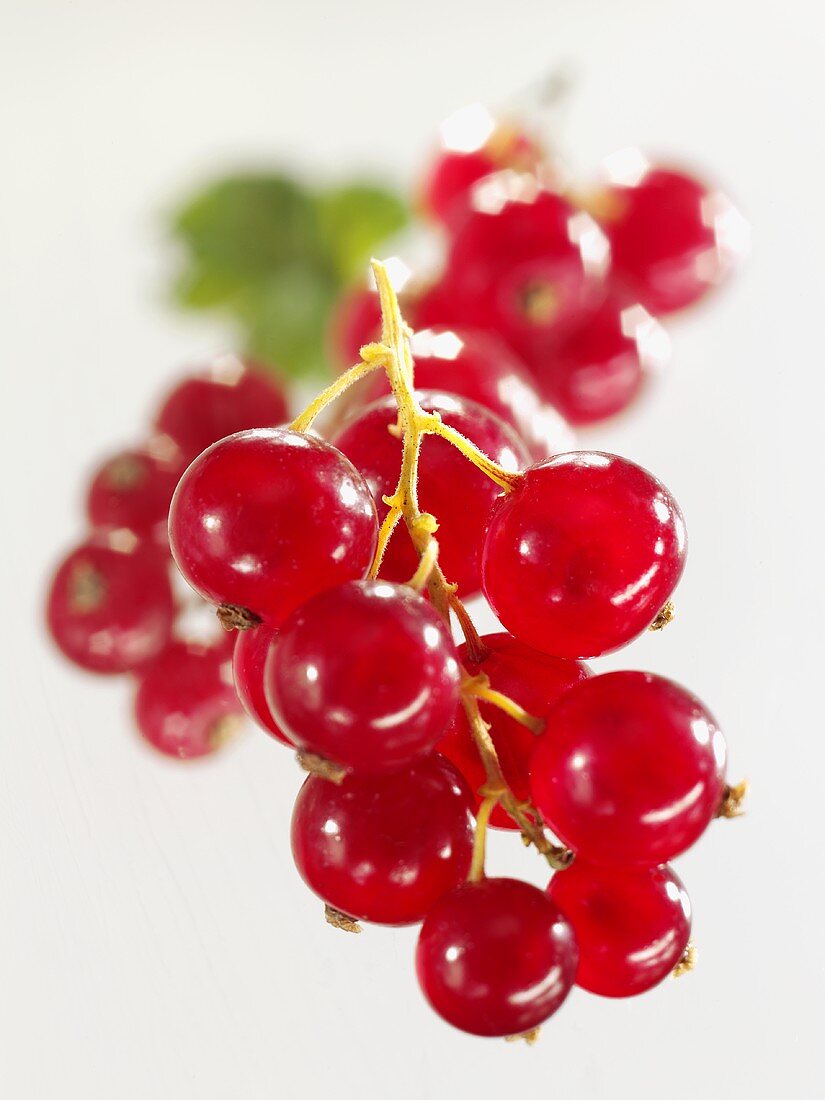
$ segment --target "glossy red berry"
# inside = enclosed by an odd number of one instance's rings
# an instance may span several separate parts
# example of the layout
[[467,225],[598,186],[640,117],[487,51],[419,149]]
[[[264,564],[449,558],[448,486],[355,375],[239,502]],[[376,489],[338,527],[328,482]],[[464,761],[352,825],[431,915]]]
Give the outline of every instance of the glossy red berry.
[[704,183],[682,171],[649,165],[636,150],[629,150],[611,159],[613,185],[596,197],[601,223],[610,240],[615,272],[653,313],[664,314],[690,306],[721,281],[739,259],[746,246],[746,224],[723,193],[708,188]]
[[587,213],[575,210],[563,197],[543,187],[535,178],[504,173],[479,183],[471,195],[471,206],[450,247],[446,277],[456,301],[457,319],[471,327],[494,330],[519,353],[537,339],[558,340],[574,325],[584,309],[595,303],[604,292],[604,276],[608,263],[609,249],[602,233]]
[[[420,508],[438,517],[439,560],[449,580],[457,584],[462,597],[469,596],[480,588],[481,547],[491,506],[502,490],[449,443],[437,437],[426,437],[421,447],[418,488]],[[387,429],[397,421],[397,409],[393,397],[383,399],[362,410],[334,438],[335,443],[363,474],[375,498],[379,519],[383,519],[388,509],[381,497],[392,494],[398,483],[403,443]],[[508,470],[515,471],[530,462],[526,450],[511,428],[478,404],[450,394],[423,391],[419,394],[423,409],[440,413],[444,422],[465,435],[489,457]],[[381,568],[381,576],[394,581],[408,580],[419,562],[403,523],[392,535]]]
[[94,527],[109,528],[128,528],[140,536],[158,535],[165,542],[169,504],[183,468],[180,452],[164,436],[142,449],[122,451],[106,460],[94,474],[88,491],[86,505],[87,516]]
[[460,219],[473,186],[478,181],[503,169],[530,171],[536,168],[541,159],[541,151],[529,136],[508,124],[498,121],[480,104],[471,104],[455,113],[441,127],[441,148],[430,164],[420,189],[420,202],[425,212],[448,227]]
[[530,760],[530,786],[535,806],[561,841],[588,862],[617,866],[648,865],[666,862],[690,847],[703,832],[721,805],[726,763],[725,741],[712,715],[697,698],[672,681],[646,673],[624,671],[592,677],[568,691],[550,712],[546,731],[538,740]]
[[457,704],[459,673],[455,646],[445,625],[429,604],[410,588],[381,581],[357,581],[321,593],[296,610],[282,626],[265,667],[266,694],[274,718],[299,747],[345,766],[369,770],[395,767],[432,748],[453,716]]
[[554,902],[534,886],[513,879],[491,878],[465,884],[443,897],[428,914],[421,928],[415,961],[419,983],[432,1008],[448,1022],[466,1032],[483,1036],[514,1036],[540,1025],[561,1006],[573,982],[578,958],[573,930]]
[[340,785],[311,775],[300,790],[292,817],[292,851],[299,871],[307,885],[328,904],[354,918],[389,925],[409,924],[422,920],[436,901],[467,877],[472,855],[474,824],[469,793],[461,776],[447,760],[433,753],[402,768],[376,775],[349,774]]
[[[474,662],[468,657],[466,646],[459,647],[459,660],[471,675],[486,674],[492,688],[511,698],[533,716],[544,719],[552,707],[569,688],[585,679],[591,671],[581,662],[552,657],[530,648],[507,633],[483,635],[481,642],[486,653],[482,661]],[[528,764],[538,736],[495,706],[479,701],[479,710],[487,723],[505,779],[512,792],[523,802],[529,799]],[[453,761],[468,781],[476,797],[476,806],[481,801],[478,792],[487,778],[463,709],[458,706],[453,722],[436,748]],[[519,828],[500,806],[495,806],[489,822],[496,827],[515,829]]]
[[544,349],[537,340],[526,361],[532,370],[534,384],[545,399],[550,402],[574,424],[592,423],[616,414],[628,407],[639,394],[648,376],[665,365],[669,356],[669,340],[664,328],[642,307],[612,294],[594,310],[585,313],[568,336],[557,345]]
[[282,389],[272,378],[233,355],[225,355],[217,358],[201,373],[185,379],[175,387],[165,400],[154,421],[156,430],[169,436],[179,446],[186,462],[190,462],[205,449],[217,441],[242,430],[279,425],[287,419],[287,403]]
[[174,642],[152,662],[140,679],[135,699],[135,715],[139,732],[154,747],[166,755],[181,759],[192,759],[214,752],[239,728],[243,712],[232,683],[231,665],[224,648]]
[[238,697],[246,713],[261,727],[282,743],[290,746],[293,744],[275,722],[265,696],[264,669],[267,656],[277,633],[276,629],[262,623],[251,629],[239,630],[234,641],[233,664],[233,680]]
[[[541,399],[526,368],[495,333],[472,330],[438,328],[419,330],[410,342],[415,364],[415,382],[418,389],[448,392],[480,404],[512,427],[535,460],[572,449],[573,434],[560,414]],[[372,382],[372,394],[376,396],[389,392],[389,382],[383,374]]]
[[597,867],[576,859],[568,869],[554,874],[547,892],[571,924],[579,947],[579,960],[575,983],[593,993],[609,997],[627,997],[647,991],[671,973],[681,958],[688,943],[691,925],[691,903],[682,882],[668,865],[640,869]]
[[684,524],[680,509],[666,488],[649,473],[626,459],[599,452],[574,452],[544,461],[527,470],[520,485],[495,503],[484,543],[483,580],[485,594],[503,625],[524,643],[559,657],[592,658],[622,646],[645,630],[671,595],[683,571],[686,543]]
[[120,673],[137,669],[156,656],[168,642],[175,614],[175,608],[170,582],[168,553],[155,544],[139,540],[131,531],[98,532],[70,553],[58,568],[52,581],[47,604],[47,622],[53,639],[68,658],[86,670],[99,673]]
[[351,578],[363,576],[370,566],[377,539],[376,515],[372,497],[360,474],[338,450],[318,438],[287,429],[262,429],[235,434],[214,445],[196,459],[181,478],[170,508],[169,529],[171,550],[184,577],[207,601],[246,608],[274,626],[315,593]]

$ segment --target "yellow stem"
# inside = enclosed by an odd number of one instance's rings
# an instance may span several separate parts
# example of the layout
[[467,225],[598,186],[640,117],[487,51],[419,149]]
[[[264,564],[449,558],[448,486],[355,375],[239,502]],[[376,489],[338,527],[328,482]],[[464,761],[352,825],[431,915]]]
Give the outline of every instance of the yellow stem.
[[[374,259],[372,265],[382,311],[382,340],[374,354],[386,355],[385,367],[398,409],[398,418],[403,440],[401,469],[397,488],[391,497],[384,498],[391,512],[382,526],[384,547],[398,518],[390,518],[395,510],[403,518],[414,546],[421,558],[427,553],[436,525],[433,517],[420,511],[417,488],[419,456],[422,439],[429,432],[441,433],[465,453],[464,442],[471,451],[481,454],[458,433],[454,433],[437,419],[422,410],[413,388],[413,363],[408,342],[409,330],[402,318],[397,298],[385,266]],[[571,853],[550,843],[530,806],[520,802],[510,790],[503,776],[495,748],[474,696],[462,693],[462,703],[485,770],[486,779],[485,794],[496,797],[506,811],[517,823],[526,842],[535,845],[551,866],[557,869],[569,865]],[[454,587],[448,583],[437,561],[430,568],[427,586],[433,606],[449,624],[451,608],[459,606]],[[499,475],[499,484],[512,489],[521,477],[500,469],[482,455],[490,476]],[[466,622],[469,618],[464,611],[461,622]],[[462,669],[464,680],[469,678],[466,670]]]
[[292,422],[290,426],[295,431],[306,432],[323,409],[348,389],[353,384],[371,372],[385,366],[386,360],[386,350],[379,345],[371,344],[361,349],[363,360],[340,375],[309,404]]
[[500,792],[485,796],[478,810],[471,865],[468,875],[468,882],[477,882],[484,878],[485,869],[486,837],[490,816],[500,797]]
[[438,557],[439,546],[436,540],[431,537],[428,542],[424,551],[421,555],[418,567],[412,578],[406,583],[417,592],[421,592],[426,585]]
[[424,426],[425,433],[437,435],[451,443],[482,472],[507,492],[512,491],[522,482],[524,475],[519,472],[509,471],[489,458],[474,444],[454,428],[443,423],[437,414],[429,414],[427,422]]
[[512,699],[500,692],[490,687],[489,681],[486,675],[481,674],[468,678],[462,685],[462,691],[472,695],[487,702],[501,710],[514,720],[532,731],[536,735],[540,734],[545,728],[545,719],[532,715]]

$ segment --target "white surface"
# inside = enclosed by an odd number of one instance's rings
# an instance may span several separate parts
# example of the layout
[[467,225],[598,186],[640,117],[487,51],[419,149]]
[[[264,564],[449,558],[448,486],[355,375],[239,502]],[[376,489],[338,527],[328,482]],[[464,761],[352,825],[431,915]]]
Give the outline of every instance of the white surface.
[[[0,269],[5,415],[2,430],[2,756],[0,776],[0,1091],[4,1098],[208,1100],[230,1096],[417,1100],[479,1095],[593,1098],[814,1096],[821,1078],[822,934],[822,557],[823,250],[821,6],[796,0],[779,5],[672,0],[392,4],[354,0],[111,3],[2,0]],[[406,179],[442,116],[472,98],[496,103],[559,60],[577,61],[582,79],[563,128],[570,155],[584,166],[628,141],[681,154],[711,168],[737,195],[756,228],[756,252],[745,274],[705,310],[675,325],[675,363],[645,407],[593,437],[652,468],[671,486],[686,512],[692,548],[676,624],[600,665],[651,668],[684,682],[712,704],[728,733],[733,773],[753,780],[749,817],[720,825],[678,866],[694,901],[700,968],[636,1001],[613,1003],[575,992],[535,1049],[470,1039],[443,1026],[420,1000],[410,965],[415,933],[376,930],[351,938],[330,930],[291,867],[286,829],[299,772],[264,735],[252,735],[200,768],[168,765],[143,751],[130,729],[127,685],[77,675],[47,648],[39,621],[49,563],[80,533],[81,474],[101,451],[139,437],[146,411],[175,366],[221,341],[218,330],[163,310],[159,210],[208,169],[283,154],[335,175],[360,163]],[[538,862],[514,843],[496,845],[492,866],[541,879]]]

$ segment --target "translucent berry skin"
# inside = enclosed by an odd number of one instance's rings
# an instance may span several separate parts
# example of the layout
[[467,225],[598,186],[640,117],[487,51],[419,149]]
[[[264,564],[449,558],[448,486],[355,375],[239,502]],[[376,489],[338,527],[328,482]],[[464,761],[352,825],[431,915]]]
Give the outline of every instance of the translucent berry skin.
[[727,198],[686,173],[666,168],[649,167],[632,185],[609,187],[598,200],[604,211],[601,223],[610,240],[616,274],[627,283],[650,311],[659,315],[674,312],[695,303],[725,276],[739,258],[740,252],[736,238],[729,230],[742,220]]
[[292,817],[292,852],[301,877],[327,904],[355,918],[391,926],[420,922],[440,897],[464,880],[469,870],[472,854],[474,823],[469,792],[463,779],[448,760],[433,753],[404,767],[377,775],[349,774],[340,785],[310,775],[298,795]]
[[361,346],[380,339],[381,327],[381,311],[377,293],[374,289],[364,286],[359,286],[351,289],[343,295],[333,312],[329,336],[332,354],[343,370],[359,362]]
[[233,355],[225,355],[216,359],[201,373],[185,379],[171,391],[158,412],[154,422],[156,430],[167,435],[178,445],[187,463],[212,444],[228,436],[247,429],[275,426],[284,423],[288,414],[286,399],[281,388],[272,378]]
[[570,867],[553,876],[546,891],[573,927],[579,949],[576,984],[593,993],[608,997],[628,997],[647,991],[672,972],[687,946],[691,927],[691,905],[683,884],[668,865],[642,869],[597,867],[576,859]]
[[[489,679],[491,687],[511,698],[533,716],[543,719],[566,691],[590,675],[590,669],[583,663],[549,656],[525,645],[506,632],[484,635],[481,640],[487,655],[479,662],[470,661],[466,646],[458,647],[459,660],[471,675],[485,674]],[[479,709],[489,728],[504,776],[511,790],[522,802],[529,799],[528,765],[537,735],[498,708],[480,700]],[[475,794],[477,806],[482,799],[477,793],[486,781],[485,772],[462,707],[457,707],[454,719],[436,748],[453,761],[467,780]],[[495,806],[489,822],[498,828],[519,829],[512,819],[500,806]]]
[[71,661],[88,671],[105,674],[121,673],[137,669],[155,657],[168,642],[175,614],[175,605],[170,584],[168,553],[155,544],[139,540],[129,531],[99,532],[66,556],[53,577],[47,603],[47,623],[54,641]]
[[445,624],[426,601],[408,587],[380,581],[356,581],[323,592],[297,609],[283,625],[265,665],[266,694],[274,719],[298,746],[344,766],[372,771],[393,768],[434,747],[453,715],[458,699],[459,671],[455,646]]
[[97,470],[90,483],[86,503],[87,516],[93,527],[108,528],[128,528],[140,536],[158,535],[165,540],[169,504],[183,469],[182,457],[175,447],[171,446],[156,451],[151,448],[123,451],[107,459]]
[[527,361],[532,370],[534,384],[544,399],[550,402],[573,424],[586,424],[599,421],[623,411],[638,397],[649,373],[665,366],[669,355],[669,340],[662,326],[640,305],[614,294],[605,299],[595,310],[585,313],[570,334],[559,345],[545,349],[538,340],[531,349]]
[[648,673],[623,671],[593,677],[569,690],[549,713],[546,732],[538,739],[529,764],[530,788],[535,806],[561,841],[588,862],[611,866],[647,866],[666,862],[688,849],[701,835],[718,810],[723,794],[726,760],[725,741],[712,715],[697,698],[672,681]]
[[684,568],[686,541],[683,516],[668,490],[648,472],[623,458],[599,452],[578,451],[551,458],[528,469],[520,486],[500,499],[493,508],[484,545],[483,568],[484,592],[503,625],[524,643],[559,657],[590,658],[623,646],[646,629],[673,592]]
[[541,159],[541,151],[528,136],[508,126],[499,124],[490,136],[475,149],[463,150],[444,148],[434,158],[422,183],[420,191],[420,202],[425,212],[449,229],[461,220],[474,184],[490,175],[505,169],[532,171]]
[[[427,436],[421,447],[418,485],[420,508],[438,517],[439,560],[449,580],[457,584],[463,598],[480,590],[481,547],[491,507],[501,489],[445,440]],[[389,510],[381,498],[396,491],[402,456],[402,442],[387,430],[397,422],[397,409],[393,398],[388,396],[360,411],[334,438],[334,442],[362,473],[374,496],[380,521]],[[419,391],[423,409],[440,413],[444,422],[468,437],[489,457],[512,472],[522,468],[531,461],[524,446],[509,426],[478,404],[450,394]],[[379,575],[393,581],[409,580],[419,561],[402,523],[391,536]]]
[[134,711],[139,732],[152,746],[164,754],[182,760],[198,758],[217,750],[240,726],[243,710],[233,687],[230,661],[223,646],[207,646],[173,642],[152,662],[140,679],[135,698]]
[[[420,389],[447,392],[473,401],[483,406],[513,428],[534,459],[540,459],[572,449],[573,435],[567,424],[555,409],[542,401],[526,368],[495,333],[455,328],[436,328],[417,331],[410,344],[415,364],[415,382]],[[389,392],[389,383],[384,374],[373,379],[371,393],[375,396]]]
[[568,331],[583,311],[602,296],[609,252],[604,236],[587,214],[575,210],[563,197],[540,186],[532,176],[513,179],[504,174],[486,180],[474,189],[469,210],[452,241],[445,277],[455,296],[458,319],[469,326],[496,331],[519,353],[536,339],[558,340]]
[[559,1008],[574,982],[578,953],[572,928],[553,901],[534,886],[513,879],[489,878],[463,885],[440,899],[429,913],[422,926],[417,947],[416,966],[420,987],[434,1010],[455,1027],[479,1036],[515,1036],[541,1024]]
[[283,744],[293,746],[291,742],[274,720],[265,696],[264,669],[268,653],[277,633],[275,629],[264,624],[260,624],[255,628],[238,631],[234,644],[232,671],[235,688],[239,699],[246,713],[262,728]]
[[377,541],[376,512],[370,492],[361,475],[339,451],[320,439],[287,429],[261,429],[232,435],[203,452],[186,470],[173,497],[169,518],[170,546],[180,571],[192,587],[211,603],[236,605],[247,609],[276,626],[297,606],[321,590],[367,573]]

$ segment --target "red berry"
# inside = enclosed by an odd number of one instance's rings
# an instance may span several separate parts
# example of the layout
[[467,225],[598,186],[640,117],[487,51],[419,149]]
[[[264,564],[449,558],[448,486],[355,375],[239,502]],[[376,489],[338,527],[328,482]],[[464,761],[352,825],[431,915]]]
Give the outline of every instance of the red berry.
[[615,270],[650,311],[661,314],[679,310],[699,300],[729,272],[744,251],[746,226],[741,216],[722,193],[709,189],[704,183],[681,171],[650,166],[635,149],[612,158],[614,185],[606,189],[596,200],[602,225],[610,240]]
[[671,681],[645,672],[612,672],[591,678],[567,692],[549,714],[547,732],[538,739],[530,763],[530,784],[534,804],[558,838],[586,861],[621,866],[658,864],[673,858],[696,842],[718,810],[722,798],[726,758],[725,741],[713,717],[696,697]]
[[541,1024],[558,1009],[570,990],[576,972],[577,950],[572,929],[554,902],[532,885],[512,879],[492,878],[465,884],[443,896],[430,911],[421,927],[416,956],[417,976],[423,992],[436,1012],[456,1027],[478,1036],[516,1036]]
[[410,924],[422,920],[439,898],[465,878],[471,863],[474,824],[469,793],[462,778],[448,761],[434,753],[404,767],[377,775],[349,774],[339,785],[317,776],[308,777],[299,793],[292,817],[292,849],[298,870],[309,887],[331,906],[354,918],[390,925]]
[[502,624],[524,643],[559,657],[592,658],[622,646],[645,630],[671,595],[683,571],[686,541],[682,514],[667,489],[648,472],[625,459],[599,452],[573,452],[544,461],[527,470],[520,486],[500,499],[493,508],[484,545],[483,580],[485,593]]
[[277,633],[275,629],[261,623],[257,627],[238,631],[234,640],[233,667],[233,680],[238,697],[246,713],[261,727],[282,743],[291,747],[292,743],[278,726],[273,718],[265,696],[264,679],[264,669],[267,656]]
[[287,407],[285,397],[279,385],[270,377],[233,355],[225,355],[216,359],[200,374],[184,379],[167,397],[155,419],[154,428],[172,438],[183,453],[185,461],[189,462],[213,443],[241,430],[279,425],[287,419]]
[[420,200],[425,212],[448,227],[460,217],[466,205],[470,190],[476,182],[500,170],[508,168],[527,171],[536,168],[541,158],[541,152],[528,136],[508,125],[496,121],[481,104],[472,104],[460,110],[444,122],[441,129],[441,148],[433,160],[421,185]]
[[[552,707],[570,687],[580,682],[590,674],[588,667],[579,662],[552,657],[530,648],[506,633],[486,634],[481,640],[487,654],[478,664],[469,660],[465,645],[459,648],[459,659],[471,675],[482,673],[488,677],[492,688],[511,698],[536,718],[545,718]],[[536,734],[496,707],[481,700],[479,708],[489,727],[505,779],[513,792],[522,802],[529,799],[528,763],[536,741]],[[485,782],[486,776],[463,709],[459,706],[453,722],[438,745],[438,751],[453,761],[468,781],[473,791],[478,792]],[[517,825],[500,806],[495,806],[490,819],[491,824],[500,828],[517,829]],[[481,797],[476,795],[476,805]]]
[[101,673],[120,673],[136,669],[156,656],[168,642],[176,610],[170,585],[168,553],[155,544],[141,541],[130,531],[117,530],[97,533],[66,556],[53,578],[47,603],[47,621],[52,637],[66,656],[76,664],[89,671]]
[[577,860],[568,869],[554,874],[547,892],[573,927],[579,949],[576,983],[590,992],[609,997],[626,997],[641,993],[651,988],[672,972],[687,946],[691,925],[690,901],[681,881],[668,865],[641,869],[596,867]]
[[382,317],[378,295],[374,288],[360,286],[351,289],[342,297],[333,311],[330,334],[331,352],[343,370],[360,361],[360,350],[363,345],[380,340]]
[[494,330],[518,352],[539,338],[547,342],[560,339],[576,322],[581,314],[602,296],[609,249],[602,233],[586,212],[575,210],[563,197],[543,187],[535,178],[502,173],[482,182],[473,191],[470,208],[455,237],[449,253],[446,277],[456,301],[457,319],[471,327]]
[[[471,330],[439,328],[419,330],[412,339],[411,348],[415,363],[415,383],[419,389],[445,391],[473,401],[483,406],[512,427],[536,460],[571,449],[573,437],[569,427],[555,409],[543,403],[525,366],[494,333]],[[387,393],[390,388],[386,375],[379,375],[372,382],[371,396]]]
[[192,759],[208,754],[220,747],[239,727],[243,712],[232,684],[231,665],[224,648],[174,642],[149,666],[140,680],[135,699],[135,714],[139,732],[147,741],[164,754],[181,759]]
[[663,368],[669,354],[669,340],[663,327],[640,305],[628,303],[614,295],[609,297],[595,310],[584,314],[571,333],[557,346],[546,349],[537,341],[526,361],[532,370],[535,384],[541,394],[575,424],[591,423],[616,414],[630,405],[642,389],[647,373]]
[[318,438],[286,429],[260,429],[236,434],[213,445],[190,465],[179,483],[170,508],[169,530],[171,550],[185,579],[209,602],[243,607],[275,626],[314,593],[367,573],[377,541],[375,506],[361,475],[338,450]]
[[150,443],[145,449],[124,451],[111,457],[98,469],[91,482],[87,496],[86,511],[91,524],[96,527],[117,528],[128,528],[141,536],[157,535],[166,541],[166,524],[170,502],[183,468],[180,452],[161,436],[155,444]]
[[[439,560],[449,580],[457,584],[463,598],[479,590],[482,542],[491,506],[502,490],[445,440],[428,436],[422,444],[419,473],[419,501],[421,509],[438,517]],[[336,445],[349,457],[364,476],[375,498],[379,519],[383,519],[388,510],[381,497],[395,492],[401,466],[402,442],[387,430],[398,420],[394,398],[387,397],[362,410],[333,438]],[[509,426],[478,404],[449,394],[422,391],[419,395],[424,410],[440,412],[443,421],[466,436],[489,457],[513,472],[530,462],[523,445]],[[409,580],[419,561],[402,522],[391,538],[381,568],[381,575],[392,581]]]
[[348,767],[370,770],[394,767],[433,747],[452,717],[457,704],[459,673],[455,646],[444,623],[425,600],[409,588],[380,581],[358,581],[339,586],[318,595],[296,610],[280,629],[265,668],[266,692],[275,721],[304,749]]

